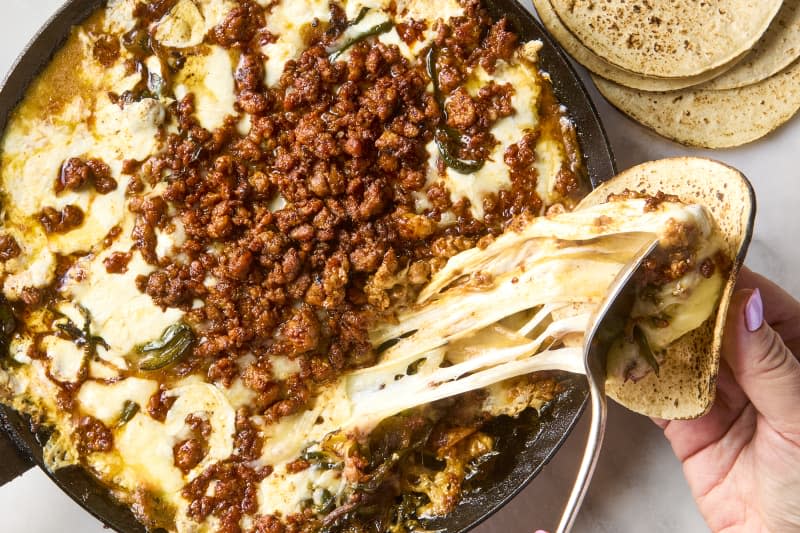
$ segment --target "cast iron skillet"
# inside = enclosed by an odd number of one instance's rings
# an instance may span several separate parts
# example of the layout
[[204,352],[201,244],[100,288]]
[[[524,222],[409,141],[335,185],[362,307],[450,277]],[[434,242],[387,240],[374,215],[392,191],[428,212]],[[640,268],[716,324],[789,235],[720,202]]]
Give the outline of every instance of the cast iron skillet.
[[[432,529],[445,529],[448,533],[466,532],[493,514],[526,486],[555,454],[582,413],[587,395],[584,379],[572,378],[566,392],[560,396],[538,417],[530,414],[518,420],[498,419],[493,425],[503,453],[489,476],[474,483],[470,492],[451,515],[430,524]],[[0,486],[36,465],[42,468],[54,482],[81,506],[108,526],[122,533],[144,533],[145,529],[126,507],[116,502],[106,490],[81,468],[70,467],[51,473],[44,466],[42,455],[47,438],[46,430],[32,428],[27,417],[0,405]],[[598,115],[585,89],[565,57],[534,18],[514,0],[486,0],[494,17],[508,16],[522,40],[540,39],[545,43],[540,55],[540,66],[551,75],[556,96],[568,109],[577,129],[592,185],[596,186],[616,174],[614,158]],[[30,84],[47,64],[69,34],[71,27],[80,23],[103,4],[105,0],[68,0],[62,8],[49,20],[23,52],[0,90],[0,131],[5,129],[10,114],[22,98]]]

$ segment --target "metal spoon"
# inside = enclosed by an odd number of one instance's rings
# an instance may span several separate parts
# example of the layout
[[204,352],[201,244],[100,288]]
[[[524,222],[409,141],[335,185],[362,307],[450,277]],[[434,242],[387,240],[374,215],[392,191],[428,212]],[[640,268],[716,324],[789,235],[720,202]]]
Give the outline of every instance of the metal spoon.
[[601,448],[605,430],[607,415],[606,393],[605,389],[607,356],[611,342],[619,336],[630,314],[633,303],[634,287],[629,281],[646,260],[658,246],[658,238],[648,234],[646,242],[629,263],[618,275],[610,287],[606,298],[593,315],[584,343],[584,364],[589,385],[591,412],[590,428],[582,461],[568,501],[562,515],[556,533],[568,533],[572,528],[594,472]]

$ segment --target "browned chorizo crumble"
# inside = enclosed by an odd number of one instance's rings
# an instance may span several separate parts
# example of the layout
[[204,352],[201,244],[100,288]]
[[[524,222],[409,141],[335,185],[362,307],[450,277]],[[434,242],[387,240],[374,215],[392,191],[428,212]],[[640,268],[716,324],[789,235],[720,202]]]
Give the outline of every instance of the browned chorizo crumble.
[[80,439],[79,445],[79,449],[82,453],[105,452],[110,452],[113,448],[113,435],[109,429],[99,420],[90,416],[86,416],[80,419],[78,426]]
[[0,235],[0,262],[8,261],[19,256],[21,252],[21,249],[15,238],[6,234]]
[[120,43],[118,39],[109,35],[101,35],[95,42],[93,48],[93,57],[105,67],[111,67],[119,57],[121,48]]
[[111,171],[107,164],[98,159],[89,159],[85,161],[78,158],[70,158],[63,164],[58,178],[55,184],[55,192],[60,193],[66,190],[77,190],[90,183],[99,194],[108,194],[117,188],[117,182],[111,175]]
[[[192,502],[187,513],[199,523],[211,515],[220,519],[219,531],[240,531],[239,522],[244,515],[257,513],[258,508],[257,491],[258,483],[271,474],[271,467],[265,467],[255,470],[242,464],[234,458],[213,464],[182,489],[183,497]],[[213,492],[209,494],[209,485],[214,482]]]
[[82,225],[85,217],[83,211],[77,206],[71,205],[67,205],[60,211],[52,207],[45,207],[39,215],[39,220],[47,233],[66,233]]
[[128,264],[132,258],[132,254],[129,252],[114,252],[103,261],[106,268],[107,272],[115,274],[124,274],[127,270]]

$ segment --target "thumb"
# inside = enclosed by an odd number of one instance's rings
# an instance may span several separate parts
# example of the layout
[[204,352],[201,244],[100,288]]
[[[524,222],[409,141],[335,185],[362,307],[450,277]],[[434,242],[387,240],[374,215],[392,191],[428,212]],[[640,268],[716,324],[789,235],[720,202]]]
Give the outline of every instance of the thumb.
[[777,432],[800,437],[800,411],[797,407],[800,403],[800,362],[785,345],[779,334],[764,321],[764,306],[759,289],[738,291],[733,297],[723,340],[723,355],[730,367],[736,380],[755,407]]

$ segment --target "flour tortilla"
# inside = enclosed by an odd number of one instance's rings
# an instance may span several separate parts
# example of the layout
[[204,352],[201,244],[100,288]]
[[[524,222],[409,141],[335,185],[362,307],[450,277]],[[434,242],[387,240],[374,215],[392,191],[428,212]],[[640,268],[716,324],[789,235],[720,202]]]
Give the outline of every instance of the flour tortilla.
[[712,80],[737,65],[735,61],[696,76],[673,79],[646,77],[624,70],[612,64],[600,57],[585,46],[564,26],[553,9],[551,0],[533,0],[534,5],[544,26],[562,47],[577,61],[593,73],[604,78],[625,86],[646,91],[671,91],[698,85]]
[[792,118],[800,108],[800,59],[786,69],[759,83],[736,89],[717,91],[690,88],[679,91],[655,93],[630,89],[598,77],[593,78],[598,90],[609,102],[627,115],[663,136],[686,145],[710,148],[726,148],[738,146],[754,141],[765,136]]
[[651,374],[638,382],[619,383],[608,380],[607,389],[609,396],[627,408],[645,415],[666,419],[689,419],[703,416],[714,402],[722,338],[727,314],[736,279],[751,239],[756,206],[753,191],[746,178],[737,170],[713,160],[685,157],[649,162],[627,170],[599,187],[583,200],[580,206],[589,206],[605,202],[609,194],[630,190],[653,194],[659,191],[677,196],[684,202],[704,205],[709,209],[723,237],[724,251],[733,262],[731,273],[723,291],[717,313],[702,326],[680,338],[668,348],[659,376]]
[[730,63],[752,48],[766,31],[782,4],[781,0],[722,0],[699,2],[692,0],[679,0],[643,2],[638,0],[550,0],[560,20],[584,45],[596,54],[617,67],[645,76],[676,78],[695,76]]
[[705,89],[718,90],[734,89],[757,83],[768,78],[784,69],[800,57],[800,0],[785,0],[783,6],[762,38],[737,66],[702,87]]

